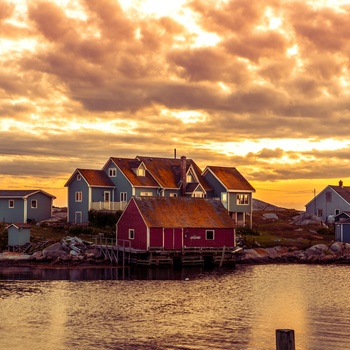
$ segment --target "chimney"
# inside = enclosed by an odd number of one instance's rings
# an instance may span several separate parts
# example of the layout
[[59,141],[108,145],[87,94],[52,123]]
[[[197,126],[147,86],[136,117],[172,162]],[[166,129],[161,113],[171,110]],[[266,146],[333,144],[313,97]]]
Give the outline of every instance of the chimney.
[[343,181],[341,179],[339,182],[339,186],[342,187],[343,187]]
[[180,169],[181,183],[181,195],[184,196],[185,196],[186,188],[186,156],[181,156],[181,165]]
[[174,159],[176,159],[176,147],[174,150]]

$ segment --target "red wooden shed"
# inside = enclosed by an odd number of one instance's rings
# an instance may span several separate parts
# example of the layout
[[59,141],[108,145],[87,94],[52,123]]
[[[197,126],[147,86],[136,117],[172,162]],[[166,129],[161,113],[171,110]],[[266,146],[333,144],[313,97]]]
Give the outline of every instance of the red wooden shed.
[[118,221],[116,227],[116,236],[117,240],[125,240],[130,241],[131,248],[138,250],[147,251],[151,249],[157,248],[165,250],[176,250],[186,248],[210,248],[235,247],[235,234],[234,223],[219,199],[208,199],[188,197],[133,197],[128,204],[125,210]]

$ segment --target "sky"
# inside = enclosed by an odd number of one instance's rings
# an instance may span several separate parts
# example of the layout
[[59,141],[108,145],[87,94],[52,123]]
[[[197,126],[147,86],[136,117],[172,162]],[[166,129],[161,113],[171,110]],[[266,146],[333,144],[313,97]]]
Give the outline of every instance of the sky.
[[110,157],[134,157],[139,156],[170,157],[183,155],[194,160],[203,170],[208,165],[236,167],[256,189],[255,198],[283,207],[304,210],[307,203],[328,185],[337,185],[341,179],[345,186],[350,185],[350,100],[349,95],[350,85],[350,0],[344,0],[280,0],[178,0],[174,1],[156,0],[50,0],[0,0],[0,189],[41,189],[56,196],[54,206],[67,206],[65,183],[76,168],[101,169]]

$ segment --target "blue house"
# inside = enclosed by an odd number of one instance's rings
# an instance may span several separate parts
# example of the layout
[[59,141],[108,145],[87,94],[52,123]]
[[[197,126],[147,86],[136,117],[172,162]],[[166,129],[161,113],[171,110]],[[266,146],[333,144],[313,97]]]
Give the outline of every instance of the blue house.
[[[88,213],[89,209],[102,210],[124,210],[130,199],[134,197],[156,196],[161,197],[195,197],[204,198],[219,197],[230,212],[232,218],[237,222],[245,219],[245,213],[252,210],[251,196],[254,189],[235,168],[226,168],[220,172],[214,167],[208,167],[204,173],[193,160],[185,157],[177,158],[166,158],[143,156],[138,156],[134,158],[126,158],[110,157],[101,170],[81,169],[76,169],[65,185],[68,189],[68,221],[75,223],[88,223]],[[237,204],[237,195],[240,195],[241,204]],[[226,190],[226,202],[222,194]],[[231,205],[231,196],[235,200]]]
[[224,206],[227,210],[234,221],[239,226],[246,226],[247,215],[249,215],[249,226],[252,227],[252,194],[256,191],[235,167],[207,166],[202,175],[213,188],[212,196],[220,198]]
[[18,223],[37,222],[48,219],[52,216],[52,211],[53,201],[56,197],[48,193],[41,190],[0,190],[0,221],[8,223]]

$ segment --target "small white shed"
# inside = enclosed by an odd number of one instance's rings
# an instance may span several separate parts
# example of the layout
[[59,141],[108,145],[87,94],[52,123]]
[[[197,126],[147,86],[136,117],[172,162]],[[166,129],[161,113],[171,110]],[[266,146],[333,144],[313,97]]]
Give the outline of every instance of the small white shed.
[[29,243],[30,243],[30,227],[29,225],[21,224],[12,224],[7,227],[8,235],[8,246],[11,247],[19,246],[23,246]]

